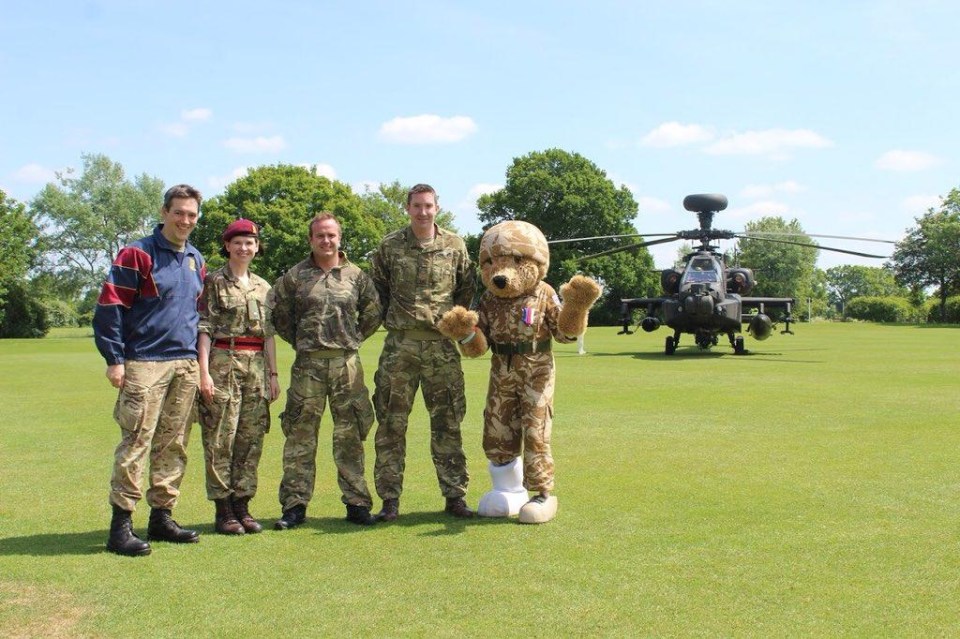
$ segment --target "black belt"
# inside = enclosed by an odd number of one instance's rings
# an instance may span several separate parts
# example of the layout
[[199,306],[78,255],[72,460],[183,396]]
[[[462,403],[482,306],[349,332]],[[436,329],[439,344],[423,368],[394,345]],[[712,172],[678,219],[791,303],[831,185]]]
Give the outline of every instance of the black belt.
[[495,343],[490,343],[490,348],[492,352],[498,355],[510,357],[515,354],[529,354],[541,352],[551,352],[552,341],[550,339],[537,342],[528,342],[501,344]]

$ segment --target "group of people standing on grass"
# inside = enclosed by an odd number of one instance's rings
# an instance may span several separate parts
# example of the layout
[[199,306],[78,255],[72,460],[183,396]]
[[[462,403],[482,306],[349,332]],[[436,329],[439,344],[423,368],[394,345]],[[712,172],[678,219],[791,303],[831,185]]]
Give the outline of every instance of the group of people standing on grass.
[[[466,409],[463,375],[457,346],[434,328],[443,313],[456,305],[469,306],[475,292],[476,274],[461,237],[436,226],[437,194],[428,184],[417,184],[406,195],[410,225],[387,235],[373,256],[370,276],[351,263],[340,247],[342,228],[332,213],[320,213],[308,223],[309,256],[282,275],[272,287],[250,269],[261,248],[258,225],[238,218],[223,230],[221,253],[228,263],[208,274],[203,256],[188,240],[199,219],[201,193],[185,183],[166,191],[154,233],[123,248],[117,255],[103,285],[94,316],[95,341],[107,364],[106,377],[120,391],[113,412],[122,434],[115,453],[109,500],[113,510],[107,550],[132,557],[151,553],[149,541],[196,543],[200,533],[181,527],[172,517],[186,465],[187,441],[196,405],[202,430],[207,496],[215,505],[215,531],[230,535],[261,532],[263,526],[250,514],[249,503],[257,492],[259,459],[270,422],[269,404],[280,395],[274,335],[290,343],[296,352],[280,426],[285,438],[279,498],[282,512],[273,528],[283,530],[302,525],[314,489],[319,422],[328,400],[333,421],[333,453],[347,521],[362,525],[398,519],[404,472],[407,422],[418,387],[430,416],[431,452],[447,514],[464,519],[475,514],[464,501],[469,477],[459,428]],[[372,403],[357,349],[382,323],[388,331],[375,377]],[[374,485],[383,507],[375,516],[364,472],[364,442],[376,418]],[[143,495],[141,486],[149,455],[147,502],[151,508],[146,541],[133,533],[132,514]]]

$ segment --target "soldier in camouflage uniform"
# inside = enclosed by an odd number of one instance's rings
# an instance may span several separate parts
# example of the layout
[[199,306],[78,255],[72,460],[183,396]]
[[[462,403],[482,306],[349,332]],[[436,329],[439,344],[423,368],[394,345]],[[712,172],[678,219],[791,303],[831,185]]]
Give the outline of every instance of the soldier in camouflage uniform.
[[321,417],[328,397],[333,421],[333,454],[348,521],[364,525],[376,522],[370,513],[372,502],[364,475],[364,442],[373,422],[373,412],[358,351],[361,342],[375,332],[381,321],[381,305],[371,279],[339,251],[341,231],[338,221],[330,213],[321,213],[308,226],[312,255],[293,267],[277,281],[268,301],[276,334],[293,345],[296,352],[286,406],[281,418],[281,427],[286,438],[283,454],[283,476],[278,495],[284,513],[274,526],[279,530],[296,527],[305,521],[306,508],[312,497],[315,482],[317,438]]
[[206,277],[201,303],[198,345],[200,372],[200,393],[199,414],[203,437],[206,466],[206,489],[208,498],[216,503],[215,530],[222,534],[259,533],[263,528],[250,513],[248,503],[257,491],[257,471],[265,436],[270,424],[269,405],[279,394],[276,366],[275,341],[266,318],[266,298],[270,288],[267,282],[249,270],[250,264],[259,251],[259,229],[251,220],[238,219],[227,226],[222,235],[223,247],[220,253],[229,260],[224,267]]
[[466,411],[463,374],[456,346],[436,330],[436,323],[445,312],[457,304],[469,306],[475,291],[476,275],[462,238],[436,226],[437,202],[436,193],[430,185],[418,184],[409,191],[406,208],[411,220],[410,226],[387,235],[372,259],[372,277],[385,310],[384,323],[388,331],[376,374],[374,404],[377,416],[375,483],[384,506],[377,517],[388,522],[397,519],[404,472],[408,418],[418,387],[422,385],[423,399],[430,415],[431,451],[442,495],[446,498],[445,511],[457,517],[473,517],[464,499],[469,479],[459,426]]

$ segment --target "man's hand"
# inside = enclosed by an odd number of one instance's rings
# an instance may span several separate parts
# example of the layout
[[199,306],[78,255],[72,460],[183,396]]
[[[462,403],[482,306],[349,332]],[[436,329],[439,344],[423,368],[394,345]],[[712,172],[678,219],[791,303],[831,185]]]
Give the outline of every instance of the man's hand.
[[106,370],[106,377],[115,388],[122,389],[125,381],[125,366],[122,362],[121,364],[109,365]]

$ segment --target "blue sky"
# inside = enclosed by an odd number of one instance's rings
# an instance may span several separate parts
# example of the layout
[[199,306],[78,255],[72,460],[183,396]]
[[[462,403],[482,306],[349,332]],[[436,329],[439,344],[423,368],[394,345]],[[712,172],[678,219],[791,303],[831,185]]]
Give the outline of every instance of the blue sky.
[[[798,219],[807,232],[898,240],[917,217],[960,183],[956,151],[960,146],[960,40],[956,39],[960,2],[633,2],[608,0],[481,2],[213,2],[83,0],[67,2],[6,2],[0,12],[0,189],[27,202],[60,170],[81,165],[81,153],[104,153],[134,174],[194,184],[211,197],[249,167],[280,162],[309,165],[358,189],[380,182],[431,182],[463,231],[477,232],[476,196],[501,186],[513,157],[553,147],[579,152],[632,191],[641,209],[634,226],[649,234],[695,227],[695,218],[681,207],[684,195],[697,192],[724,192],[731,204],[715,225],[734,230],[766,214]],[[874,262],[821,252],[819,266]],[[660,267],[672,260],[675,245],[651,248]],[[884,253],[890,246],[832,241],[848,248]]]

